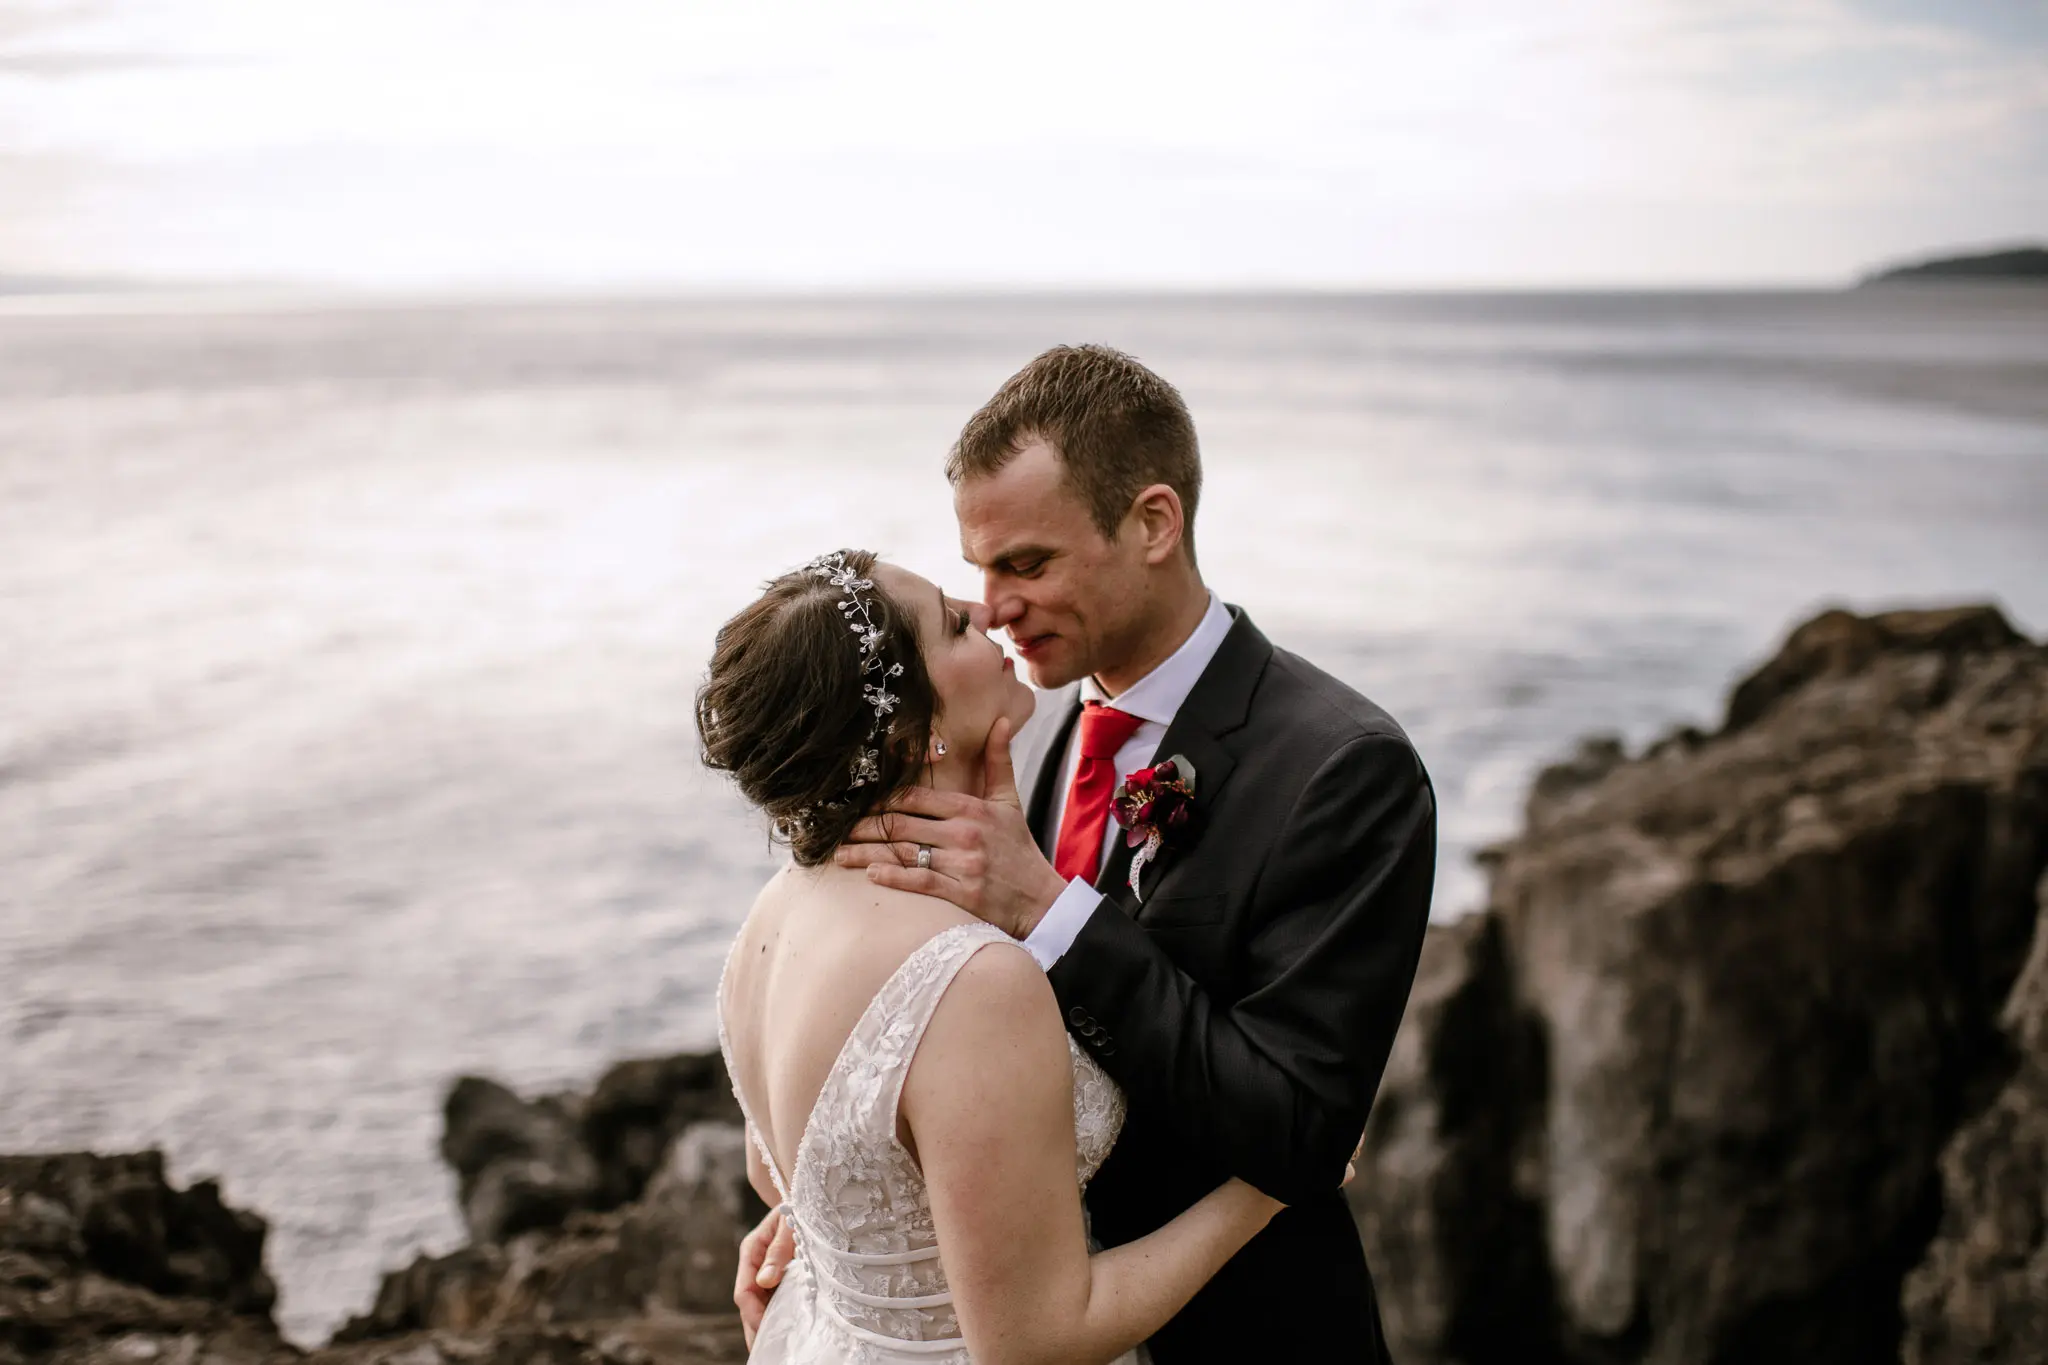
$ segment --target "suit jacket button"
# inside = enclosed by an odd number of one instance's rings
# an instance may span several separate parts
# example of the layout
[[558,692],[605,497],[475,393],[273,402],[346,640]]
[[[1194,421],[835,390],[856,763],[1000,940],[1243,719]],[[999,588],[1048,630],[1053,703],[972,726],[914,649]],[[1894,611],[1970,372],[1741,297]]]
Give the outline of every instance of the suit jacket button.
[[1080,1026],[1088,1021],[1089,1016],[1083,1007],[1077,1005],[1069,1009],[1068,1016],[1069,1022],[1076,1026]]

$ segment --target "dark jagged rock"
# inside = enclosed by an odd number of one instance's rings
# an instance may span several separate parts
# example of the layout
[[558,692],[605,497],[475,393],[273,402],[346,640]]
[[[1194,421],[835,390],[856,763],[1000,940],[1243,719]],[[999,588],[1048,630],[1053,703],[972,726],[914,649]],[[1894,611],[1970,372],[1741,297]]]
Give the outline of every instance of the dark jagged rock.
[[1368,1123],[1359,1175],[1348,1192],[1370,1262],[1381,1284],[1383,1320],[1396,1361],[1497,1360],[1543,1365],[1556,1359],[1557,1326],[1543,1243],[1541,1212],[1528,1187],[1531,1153],[1520,1149],[1526,1135],[1536,1132],[1543,1095],[1541,1039],[1515,1004],[1500,927],[1490,916],[1477,916],[1429,929],[1407,1011]]
[[2048,1362],[2048,878],[2039,890],[2040,912],[2028,961],[2001,1018],[2016,1055],[2011,1077],[1986,1110],[1961,1129],[1941,1157],[1944,1205],[1942,1226],[1921,1265],[1909,1276],[1904,1295],[1906,1365],[1959,1365],[1963,1362]]
[[1627,759],[1619,736],[1601,735],[1582,740],[1572,757],[1543,768],[1535,778],[1526,804],[1530,808],[1545,807],[1569,799],[1575,794],[1594,786]]
[[674,1139],[690,1125],[707,1120],[737,1123],[740,1117],[720,1057],[714,1053],[625,1061],[610,1068],[589,1097],[554,1095],[527,1102],[494,1080],[464,1076],[453,1086],[444,1107],[443,1156],[459,1175],[461,1207],[473,1241],[500,1242],[527,1231],[560,1227],[574,1212],[611,1210],[640,1197]]
[[452,1088],[444,1107],[443,1157],[458,1174],[460,1205],[473,1241],[499,1242],[528,1230],[558,1227],[571,1213],[595,1206],[600,1185],[597,1165],[583,1139],[577,1114],[560,1097],[546,1097],[529,1103],[495,1081],[465,1076]]
[[625,1263],[647,1267],[648,1297],[654,1303],[676,1311],[701,1312],[730,1309],[738,1265],[738,1241],[768,1212],[747,1177],[748,1156],[744,1129],[734,1124],[706,1120],[687,1129],[671,1148],[668,1162],[654,1178],[642,1200],[622,1219],[619,1234],[620,1256]]
[[225,1206],[211,1181],[180,1192],[165,1183],[160,1155],[0,1157],[0,1365],[682,1365],[720,1365],[746,1357],[730,1298],[740,1237],[766,1211],[747,1183],[744,1138],[723,1069],[715,1054],[623,1063],[607,1073],[591,1097],[551,1096],[529,1103],[493,1081],[465,1077],[449,1093],[442,1151],[461,1176],[463,1203],[478,1243],[386,1276],[371,1312],[349,1323],[329,1347],[309,1355],[281,1339],[270,1317],[276,1291],[263,1265],[263,1220]]
[[748,1358],[738,1315],[728,1312],[715,1315],[658,1315],[607,1321],[520,1325],[485,1331],[437,1330],[334,1346],[309,1357],[303,1365],[739,1365]]
[[[745,1358],[731,1301],[740,1239],[767,1211],[748,1183],[744,1133],[721,1059],[714,1053],[628,1061],[610,1068],[587,1098],[569,1093],[527,1102],[494,1081],[471,1077],[458,1080],[447,1098],[442,1152],[460,1176],[462,1203],[474,1244],[443,1256],[422,1258],[384,1277],[372,1308],[337,1331],[330,1350],[354,1365],[433,1365],[436,1359],[510,1365],[575,1360],[587,1365],[635,1365],[632,1350],[681,1365]],[[678,1323],[696,1324],[681,1338],[673,1330]]]
[[1679,735],[1631,761],[1605,747],[1532,794],[1525,833],[1491,850],[1490,927],[1436,930],[1368,1137],[1367,1165],[1355,1194],[1390,1320],[1416,1361],[1540,1361],[1555,1343],[1568,1361],[1875,1364],[1899,1359],[1901,1281],[1924,1253],[1940,1213],[1937,1154],[2004,1075],[1997,1014],[2019,972],[2034,923],[2033,884],[2048,861],[2048,656],[1987,609],[1810,621],[1739,693],[1723,733]]
[[486,1329],[498,1320],[497,1293],[507,1277],[510,1254],[503,1246],[486,1244],[468,1246],[443,1256],[420,1256],[404,1268],[384,1274],[369,1312],[351,1318],[332,1335],[331,1346],[395,1337],[439,1326],[461,1331]]
[[699,1122],[740,1123],[741,1117],[721,1056],[716,1052],[627,1061],[614,1065],[601,1077],[584,1110],[583,1133],[599,1169],[599,1208],[612,1208],[640,1197],[678,1135]]
[[740,1238],[767,1211],[747,1183],[744,1135],[737,1125],[704,1121],[681,1135],[641,1200],[605,1214],[577,1212],[560,1231],[527,1231],[504,1245],[477,1245],[440,1257],[424,1257],[385,1278],[370,1313],[351,1320],[335,1337],[336,1344],[357,1343],[431,1328],[473,1332],[569,1322],[615,1320],[656,1314],[729,1312]]
[[1821,678],[1854,676],[1885,655],[1958,655],[2019,649],[2027,643],[1994,606],[1979,605],[1937,610],[1902,610],[1866,617],[1838,609],[1827,611],[1797,628],[1776,656],[1736,686],[1729,704],[1726,728],[1731,731],[1751,725],[1779,701]]
[[256,1215],[226,1207],[211,1180],[178,1191],[166,1181],[160,1152],[106,1156],[83,1153],[0,1157],[0,1362],[45,1361],[76,1365],[140,1365],[204,1360],[229,1365],[292,1361],[299,1353],[280,1338],[270,1315],[276,1291],[262,1263],[266,1226]]
[[[2032,884],[2048,860],[2048,659],[1989,613],[1894,614],[1852,628],[1838,617],[1804,627],[1770,668],[1773,696],[1701,748],[1619,767],[1569,807],[1555,809],[1500,861],[1492,888],[1519,1000],[1542,1021],[1549,1089],[1540,1161],[1546,1240],[1569,1345],[1585,1358],[1873,1363],[1897,1358],[1899,1283],[1923,1251],[1939,1203],[1933,1162],[1998,1053],[1993,1017],[2016,975],[2033,920]],[[1817,639],[1851,641],[1846,651],[1808,648]]]

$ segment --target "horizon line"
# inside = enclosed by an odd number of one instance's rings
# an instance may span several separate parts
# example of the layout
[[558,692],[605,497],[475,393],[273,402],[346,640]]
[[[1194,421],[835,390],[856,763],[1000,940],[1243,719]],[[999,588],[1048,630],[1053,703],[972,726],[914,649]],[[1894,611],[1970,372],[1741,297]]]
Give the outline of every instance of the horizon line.
[[1502,294],[1681,294],[1817,292],[1851,290],[1878,282],[1891,273],[1940,262],[2021,250],[2048,250],[2048,240],[2007,238],[1927,249],[1839,273],[1707,278],[1560,278],[1545,280],[1472,277],[1399,280],[1361,278],[1283,279],[1234,278],[1130,280],[869,277],[754,279],[645,274],[579,278],[549,273],[421,279],[305,275],[259,276],[204,273],[146,275],[0,267],[0,299],[32,297],[193,295],[216,298],[225,293],[364,299],[518,300],[603,299],[745,300],[976,297],[1245,297]]
[[[78,305],[78,311],[113,311],[149,304],[338,305],[396,306],[451,303],[498,304],[586,302],[764,303],[1064,299],[1216,299],[1604,295],[1850,294],[1873,284],[1869,275],[1841,278],[1788,277],[1735,280],[1496,282],[1135,282],[1127,283],[967,282],[717,282],[662,279],[575,282],[526,279],[408,283],[219,277],[154,277],[70,276],[0,273],[0,310],[16,312],[19,304],[39,305],[30,311],[69,311],[61,305]],[[1949,279],[1890,282],[1885,287],[1999,287],[2028,281]]]

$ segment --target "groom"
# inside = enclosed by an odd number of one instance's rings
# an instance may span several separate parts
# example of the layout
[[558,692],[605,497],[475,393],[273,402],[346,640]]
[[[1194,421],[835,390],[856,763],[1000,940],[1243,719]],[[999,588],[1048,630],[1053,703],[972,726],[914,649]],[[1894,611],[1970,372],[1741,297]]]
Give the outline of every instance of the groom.
[[[946,898],[1019,939],[1046,969],[1070,1029],[1126,1091],[1129,1115],[1118,1145],[1087,1191],[1093,1236],[1120,1245],[1158,1228],[1233,1174],[1289,1205],[1150,1344],[1155,1363],[1389,1360],[1359,1236],[1339,1186],[1364,1124],[1406,1002],[1428,916],[1434,869],[1435,805],[1428,778],[1405,734],[1382,709],[1268,638],[1203,584],[1192,534],[1202,475],[1193,423],[1176,389],[1132,358],[1102,346],[1050,349],[1009,380],[965,426],[947,464],[965,556],[983,572],[987,607],[1046,696],[1014,745],[1017,781],[996,742],[985,799],[915,789],[897,802],[898,815],[865,822],[838,857],[885,885]],[[1150,769],[1161,796],[1139,828],[1153,851],[1135,853],[1111,810],[1117,787]],[[1190,791],[1182,818],[1159,767],[1169,761]],[[920,846],[932,849],[929,870],[913,866]]]

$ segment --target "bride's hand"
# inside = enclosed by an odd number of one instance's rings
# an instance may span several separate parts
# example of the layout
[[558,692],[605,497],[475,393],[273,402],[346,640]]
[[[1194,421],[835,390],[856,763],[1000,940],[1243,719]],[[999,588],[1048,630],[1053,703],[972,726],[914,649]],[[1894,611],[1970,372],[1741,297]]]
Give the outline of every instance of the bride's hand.
[[[1025,940],[1068,885],[1037,846],[1024,814],[1009,753],[1013,727],[1007,718],[998,718],[987,742],[985,795],[981,798],[916,786],[898,796],[884,814],[857,822],[834,858],[839,867],[866,868],[870,880],[881,886],[947,900],[1019,940]],[[921,848],[929,854],[923,866],[917,866]]]

